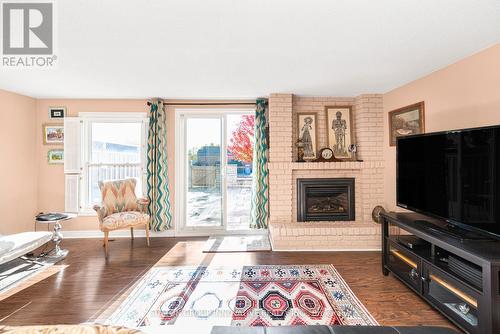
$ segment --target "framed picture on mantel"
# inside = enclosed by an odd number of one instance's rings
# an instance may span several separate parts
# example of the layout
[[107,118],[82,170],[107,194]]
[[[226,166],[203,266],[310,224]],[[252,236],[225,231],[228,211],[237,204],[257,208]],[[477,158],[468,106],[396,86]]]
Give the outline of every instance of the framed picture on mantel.
[[298,125],[298,138],[302,141],[304,154],[303,155],[303,159],[306,161],[311,161],[317,158],[317,151],[316,142],[317,138],[316,136],[317,130],[316,119],[316,113],[301,113],[297,115]]
[[352,125],[352,115],[350,106],[326,106],[327,119],[328,139],[329,146],[333,151],[335,158],[344,160],[352,158],[352,154],[349,150],[350,145],[353,143],[353,137],[354,133]]
[[390,137],[389,140],[390,146],[396,146],[396,137],[404,136],[425,133],[425,108],[423,101],[389,112],[389,133]]

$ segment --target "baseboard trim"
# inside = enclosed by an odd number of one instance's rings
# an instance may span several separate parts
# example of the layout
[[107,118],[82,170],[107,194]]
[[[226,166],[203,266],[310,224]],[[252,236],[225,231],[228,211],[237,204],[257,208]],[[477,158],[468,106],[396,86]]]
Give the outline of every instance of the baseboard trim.
[[179,230],[175,232],[174,237],[199,237],[222,236],[231,236],[248,235],[246,236],[255,235],[267,235],[269,234],[268,230],[264,230],[258,229],[260,230],[249,230],[243,231],[239,230],[219,231],[214,231],[213,233],[209,234],[203,232],[193,231]]
[[[346,252],[351,251],[355,252],[372,251],[376,251],[380,252],[382,248],[369,248],[365,249],[359,248],[334,248],[310,249],[288,248],[276,248],[273,241],[274,241],[272,237],[270,237],[271,249],[276,252]],[[87,230],[65,231],[63,229],[63,237],[66,239],[89,238],[103,238],[103,232],[99,230]],[[209,237],[209,235],[202,236],[198,234],[180,233],[173,230],[158,232],[151,231],[150,235],[152,238],[161,237]],[[110,238],[130,238],[130,230],[118,230],[116,231],[111,231],[109,235]],[[145,230],[141,229],[138,229],[134,231],[134,237],[145,237]]]
[[[63,238],[69,239],[82,238],[103,238],[103,232],[99,230],[84,230],[66,231],[62,230]],[[110,231],[109,236],[111,238],[130,238],[130,230],[119,230],[115,231]],[[158,232],[150,231],[150,237],[174,237],[174,231],[168,231]],[[134,237],[146,237],[145,230],[141,229],[134,229]]]
[[349,251],[356,252],[361,252],[376,251],[381,252],[382,248],[369,248],[365,249],[355,248],[341,248],[315,249],[279,249],[273,248],[272,250],[276,252],[351,252]]
[[[225,233],[218,232],[211,235],[194,231],[181,231],[170,230],[159,232],[151,231],[149,236],[153,238],[158,237],[202,237],[219,236],[244,235],[262,235],[267,234],[267,230],[248,231],[248,233],[240,231],[229,231]],[[68,239],[79,238],[103,238],[103,232],[99,230],[72,230],[66,231],[62,230],[63,237]],[[109,237],[114,238],[130,238],[130,230],[126,229],[121,230],[111,231],[110,230]],[[134,229],[134,236],[141,237],[145,237],[145,229]]]

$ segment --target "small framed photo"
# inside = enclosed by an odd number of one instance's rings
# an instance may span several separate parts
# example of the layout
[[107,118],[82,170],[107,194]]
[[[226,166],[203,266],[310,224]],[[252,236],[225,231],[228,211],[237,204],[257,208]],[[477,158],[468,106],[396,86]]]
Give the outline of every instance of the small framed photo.
[[51,164],[63,164],[64,162],[64,150],[62,149],[54,149],[48,151],[48,163]]
[[390,137],[389,140],[390,146],[396,146],[396,137],[425,133],[425,106],[423,101],[389,112],[389,133]]
[[49,107],[49,118],[52,119],[62,119],[65,117],[66,113],[66,107]]
[[352,114],[350,106],[327,106],[326,109],[328,124],[327,123],[329,148],[330,147],[333,151],[335,158],[340,159],[353,159],[352,153],[348,150],[353,141],[354,132],[352,124]]
[[301,141],[303,146],[303,159],[307,161],[313,160],[317,158],[317,140],[316,136],[317,130],[316,120],[317,118],[315,113],[301,113],[297,115],[298,119],[298,137]]
[[43,142],[45,145],[49,145],[53,144],[55,145],[64,143],[64,125],[60,124],[43,124]]

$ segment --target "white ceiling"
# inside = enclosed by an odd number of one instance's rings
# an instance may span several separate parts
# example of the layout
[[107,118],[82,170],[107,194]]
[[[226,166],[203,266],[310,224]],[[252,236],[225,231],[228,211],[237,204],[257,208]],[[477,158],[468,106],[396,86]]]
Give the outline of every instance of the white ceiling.
[[362,93],[382,93],[418,78],[492,45],[500,42],[500,0],[323,0],[132,0],[56,0],[57,45],[58,69],[26,70],[0,68],[0,88],[36,97],[99,98],[141,98],[157,96],[169,98],[251,98],[275,92],[290,92],[302,95],[321,95],[352,96]]

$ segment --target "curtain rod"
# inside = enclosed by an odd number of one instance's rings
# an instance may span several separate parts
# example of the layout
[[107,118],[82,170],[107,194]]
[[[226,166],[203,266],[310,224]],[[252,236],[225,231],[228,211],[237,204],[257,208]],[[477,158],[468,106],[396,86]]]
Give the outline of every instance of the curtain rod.
[[[177,103],[174,102],[170,103],[163,103],[163,105],[184,106],[215,106],[236,105],[241,105],[254,106],[257,104],[254,102],[218,102],[220,103],[215,102],[211,102],[203,103],[204,102],[199,103],[191,102],[193,103],[187,102],[182,103],[184,102]],[[147,105],[149,106],[152,104],[148,100]]]

